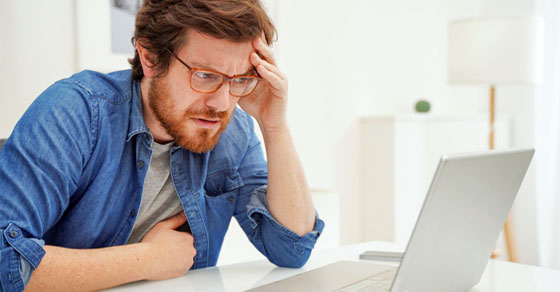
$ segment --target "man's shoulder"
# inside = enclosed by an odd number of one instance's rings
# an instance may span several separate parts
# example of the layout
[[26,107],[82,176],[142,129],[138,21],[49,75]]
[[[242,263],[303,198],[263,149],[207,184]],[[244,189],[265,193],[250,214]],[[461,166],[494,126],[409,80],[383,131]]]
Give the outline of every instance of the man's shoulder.
[[106,74],[94,71],[85,70],[71,76],[71,77],[61,80],[55,83],[54,87],[65,88],[70,87],[80,91],[94,98],[100,98],[110,103],[118,104],[130,99],[132,95],[132,84],[133,84],[131,72],[130,70],[126,70],[118,71]]

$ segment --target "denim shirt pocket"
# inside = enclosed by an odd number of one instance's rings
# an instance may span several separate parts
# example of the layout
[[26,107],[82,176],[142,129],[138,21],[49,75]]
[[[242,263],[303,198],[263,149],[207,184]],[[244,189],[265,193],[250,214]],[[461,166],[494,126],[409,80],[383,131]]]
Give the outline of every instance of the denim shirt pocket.
[[205,193],[206,197],[215,198],[219,198],[226,197],[229,195],[234,195],[235,192],[244,185],[243,179],[237,171],[234,170],[230,171],[223,171],[210,175],[207,179],[205,185]]
[[207,210],[207,213],[213,215],[215,220],[222,222],[220,225],[227,223],[233,215],[237,201],[239,189],[244,186],[243,180],[239,173],[235,170],[230,171],[222,171],[214,174],[208,177],[204,187],[205,191],[205,198]]

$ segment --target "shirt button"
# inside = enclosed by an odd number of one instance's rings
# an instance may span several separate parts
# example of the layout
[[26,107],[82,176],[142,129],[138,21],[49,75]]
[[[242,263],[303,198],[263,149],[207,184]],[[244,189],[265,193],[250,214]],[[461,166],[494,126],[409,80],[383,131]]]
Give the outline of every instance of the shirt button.
[[137,167],[139,168],[143,168],[144,166],[144,162],[141,160],[140,159],[137,163]]
[[229,197],[228,200],[230,203],[233,203],[234,199],[233,197]]
[[11,238],[15,238],[18,237],[19,233],[17,231],[13,230],[9,232],[9,234]]
[[136,215],[135,210],[132,210],[130,213],[130,217],[132,218]]

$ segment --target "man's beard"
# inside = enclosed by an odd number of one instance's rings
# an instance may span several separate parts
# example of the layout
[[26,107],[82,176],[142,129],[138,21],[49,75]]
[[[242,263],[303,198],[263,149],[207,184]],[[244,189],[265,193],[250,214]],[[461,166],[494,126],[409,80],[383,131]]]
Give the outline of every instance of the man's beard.
[[[158,120],[170,136],[174,138],[176,144],[196,153],[202,153],[212,150],[218,142],[221,134],[226,128],[230,121],[231,114],[227,112],[217,112],[209,109],[201,110],[188,109],[183,113],[178,112],[174,103],[169,93],[167,86],[162,79],[153,79],[150,83],[148,94],[149,105]],[[187,124],[193,117],[211,120],[216,119],[220,119],[220,128],[213,134],[214,129],[196,128],[189,131]]]

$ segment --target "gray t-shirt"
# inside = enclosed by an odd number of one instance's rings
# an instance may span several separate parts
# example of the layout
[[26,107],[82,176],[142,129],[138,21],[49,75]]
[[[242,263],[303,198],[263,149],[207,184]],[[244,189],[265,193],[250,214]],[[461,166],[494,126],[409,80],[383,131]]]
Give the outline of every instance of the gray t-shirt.
[[147,232],[156,224],[161,221],[169,218],[183,211],[181,202],[175,190],[170,173],[170,150],[175,144],[174,142],[163,145],[154,142],[152,146],[152,155],[151,160],[144,183],[140,209],[132,230],[131,234],[127,242],[128,244],[140,242]]

